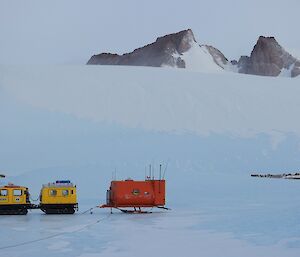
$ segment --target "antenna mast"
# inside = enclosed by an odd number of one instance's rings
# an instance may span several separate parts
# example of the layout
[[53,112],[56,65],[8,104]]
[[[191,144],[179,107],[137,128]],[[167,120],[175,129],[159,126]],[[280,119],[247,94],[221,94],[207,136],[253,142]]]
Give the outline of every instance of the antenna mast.
[[159,175],[159,180],[161,180],[161,177],[162,173],[161,175],[162,164],[160,164]]

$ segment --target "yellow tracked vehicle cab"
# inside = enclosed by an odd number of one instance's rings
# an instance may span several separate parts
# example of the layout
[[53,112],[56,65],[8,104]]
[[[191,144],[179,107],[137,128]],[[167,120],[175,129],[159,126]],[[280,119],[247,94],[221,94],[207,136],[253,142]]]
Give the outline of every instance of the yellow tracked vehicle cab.
[[40,195],[40,209],[47,214],[73,214],[78,208],[76,186],[68,180],[59,180],[54,183],[50,183],[43,185]]
[[13,214],[18,215],[23,215],[27,214],[28,210],[29,207],[30,209],[31,204],[29,198],[29,192],[27,187],[19,186],[12,184],[8,184],[8,185],[0,187],[0,214],[4,214],[9,215]]

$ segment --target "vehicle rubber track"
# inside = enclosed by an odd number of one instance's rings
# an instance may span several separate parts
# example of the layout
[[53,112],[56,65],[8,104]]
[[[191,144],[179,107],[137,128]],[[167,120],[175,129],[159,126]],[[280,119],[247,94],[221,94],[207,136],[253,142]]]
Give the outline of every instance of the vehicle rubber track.
[[44,213],[49,214],[73,214],[75,213],[75,209],[73,208],[68,208],[58,209],[51,208],[47,209],[41,209]]
[[28,212],[29,211],[25,208],[20,208],[22,209],[0,209],[0,215],[26,215]]

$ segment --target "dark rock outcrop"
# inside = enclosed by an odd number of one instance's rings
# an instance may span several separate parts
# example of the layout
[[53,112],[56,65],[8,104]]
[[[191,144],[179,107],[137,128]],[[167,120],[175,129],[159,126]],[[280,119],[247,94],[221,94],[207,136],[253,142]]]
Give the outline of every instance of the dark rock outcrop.
[[228,60],[221,51],[214,47],[209,45],[202,45],[202,47],[206,47],[206,48],[212,57],[215,63],[218,65],[222,68],[223,68],[228,64]]
[[[137,49],[132,52],[121,55],[106,53],[95,55],[91,57],[87,64],[102,65],[121,65],[144,66],[150,66],[154,67],[169,66],[181,68],[185,68],[185,63],[180,57],[180,55],[189,50],[194,42],[196,42],[193,34],[192,30],[188,29],[172,34],[157,38],[157,40],[153,43]],[[179,55],[179,57],[174,57],[174,55]]]
[[260,36],[257,42],[252,51],[250,56],[241,56],[237,64],[239,73],[268,76],[277,76],[284,70],[290,70],[290,76],[294,77],[300,74],[300,65],[298,60],[287,52],[282,46],[280,46],[274,37],[266,37]]

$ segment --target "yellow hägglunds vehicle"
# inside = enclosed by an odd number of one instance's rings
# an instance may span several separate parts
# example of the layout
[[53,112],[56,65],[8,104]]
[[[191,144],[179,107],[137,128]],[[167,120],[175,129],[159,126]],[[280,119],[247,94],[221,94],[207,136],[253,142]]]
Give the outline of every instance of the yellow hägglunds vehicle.
[[40,204],[39,206],[41,210],[47,214],[73,214],[78,208],[76,189],[76,186],[68,180],[59,180],[54,183],[50,183],[43,185],[40,195]]
[[3,215],[26,215],[31,207],[31,204],[29,198],[29,192],[27,187],[19,186],[12,184],[8,184],[8,185],[0,187],[0,214]]

